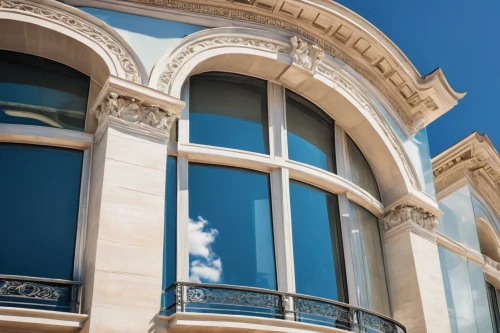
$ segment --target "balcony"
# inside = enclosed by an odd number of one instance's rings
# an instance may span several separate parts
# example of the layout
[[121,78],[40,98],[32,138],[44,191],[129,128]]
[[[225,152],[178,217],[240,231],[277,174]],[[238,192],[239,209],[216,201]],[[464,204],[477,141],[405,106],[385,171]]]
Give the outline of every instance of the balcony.
[[257,332],[337,332],[406,333],[404,326],[390,318],[365,309],[342,303],[310,296],[280,292],[262,289],[222,285],[214,285],[182,282],[174,284],[163,292],[163,304],[160,319],[168,322],[169,332],[206,332],[208,328],[216,332],[240,332],[250,330]]
[[80,313],[81,282],[20,276],[0,275],[0,331],[10,329],[41,332],[77,332],[81,330],[88,316]]

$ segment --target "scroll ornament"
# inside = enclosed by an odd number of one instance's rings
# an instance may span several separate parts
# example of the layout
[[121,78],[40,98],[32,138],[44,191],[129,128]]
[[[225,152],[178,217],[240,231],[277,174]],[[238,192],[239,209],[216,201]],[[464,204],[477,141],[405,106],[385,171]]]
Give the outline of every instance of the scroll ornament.
[[138,101],[133,98],[128,98],[115,93],[109,93],[103,101],[94,112],[99,124],[101,124],[106,116],[114,117],[132,123],[145,125],[156,129],[163,130],[169,133],[172,125],[176,118],[175,112],[168,110],[164,110],[157,106],[153,105],[146,105],[142,102]]
[[385,230],[389,230],[400,225],[408,222],[410,223],[414,223],[427,230],[432,231],[438,224],[437,217],[421,208],[415,206],[409,205],[400,205],[394,209],[386,216],[382,220],[383,225]]

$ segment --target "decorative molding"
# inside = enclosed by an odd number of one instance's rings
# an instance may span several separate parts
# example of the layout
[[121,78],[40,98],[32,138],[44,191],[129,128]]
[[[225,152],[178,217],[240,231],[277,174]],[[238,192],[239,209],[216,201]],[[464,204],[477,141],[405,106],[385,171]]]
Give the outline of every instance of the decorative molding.
[[144,125],[170,133],[171,127],[176,118],[176,112],[169,110],[165,110],[155,105],[148,105],[131,97],[123,96],[112,92],[107,95],[99,106],[94,112],[95,116],[98,120],[99,124],[103,123],[104,118],[108,116],[117,118],[131,123]]
[[438,224],[437,219],[435,215],[423,209],[416,206],[404,205],[400,205],[395,208],[384,217],[381,220],[385,230],[387,231],[405,223],[412,223],[430,231],[433,231]]
[[[165,55],[163,61],[159,61],[164,67],[159,71],[157,83],[152,76],[150,85],[167,94],[172,94],[172,88],[178,74],[183,66],[187,65],[191,59],[201,52],[226,46],[240,46],[252,49],[274,52],[278,55],[284,55],[292,57],[292,62],[307,70],[315,72],[343,88],[353,98],[358,102],[361,107],[370,113],[390,142],[399,157],[413,188],[419,191],[422,189],[416,172],[407,155],[400,141],[385,118],[378,113],[376,109],[363,97],[363,93],[343,75],[322,60],[324,53],[318,46],[308,43],[297,37],[290,38],[296,46],[266,37],[260,37],[253,31],[253,36],[244,27],[240,33],[234,28],[229,31],[212,29],[213,36],[201,37],[192,36],[192,40],[187,40],[177,48],[173,48],[170,53]],[[301,48],[298,54],[297,47]]]
[[486,173],[483,169],[479,169],[472,173],[470,178],[472,181],[472,186],[479,194],[482,197],[489,203],[498,216],[500,216],[500,192],[498,188],[489,178]]
[[170,56],[168,61],[160,76],[157,87],[157,89],[167,94],[171,93],[172,84],[179,69],[191,58],[202,51],[223,46],[239,46],[265,50],[272,51],[283,54],[289,54],[291,50],[290,46],[284,43],[273,42],[257,38],[253,38],[234,36],[213,36],[192,44],[188,44],[175,52]]
[[379,90],[391,104],[410,131],[414,132],[428,124],[453,107],[464,94],[456,93],[449,85],[440,69],[422,77],[410,62],[392,42],[364,20],[351,12],[346,12],[344,7],[334,3],[328,4],[302,1],[274,0],[223,1],[208,4],[199,0],[159,0],[146,2],[141,0],[127,0],[150,8],[161,7],[173,12],[179,11],[223,19],[240,21],[253,25],[261,25],[274,29],[283,30],[300,37],[317,45],[361,74]]
[[64,11],[59,8],[55,9],[57,2],[52,6],[47,6],[34,2],[24,0],[20,1],[16,1],[0,0],[0,11],[16,12],[25,13],[63,26],[78,33],[79,34],[100,45],[104,51],[110,55],[119,65],[123,70],[125,74],[125,79],[137,83],[141,83],[141,75],[133,57],[117,39],[107,32],[98,26],[77,16]]
[[316,74],[316,69],[318,64],[324,56],[324,52],[319,46],[311,44],[296,36],[292,36],[290,40],[292,48],[290,55],[292,58],[293,64],[300,66]]
[[134,132],[140,135],[152,136],[162,141],[169,142],[171,128],[176,118],[178,118],[185,104],[184,102],[158,92],[158,91],[114,77],[110,77],[99,94],[92,108],[92,112],[98,120],[98,128],[95,134],[95,142],[99,143],[109,124],[113,124],[115,127]]

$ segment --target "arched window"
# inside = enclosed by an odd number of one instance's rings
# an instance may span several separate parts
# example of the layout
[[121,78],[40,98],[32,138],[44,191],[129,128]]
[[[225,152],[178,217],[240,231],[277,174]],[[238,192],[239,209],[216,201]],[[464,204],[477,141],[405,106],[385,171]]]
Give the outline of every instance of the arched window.
[[[188,104],[178,128],[177,160],[169,158],[169,169],[167,183],[167,195],[165,285],[164,308],[167,314],[175,310],[172,290],[177,285],[187,285],[189,295],[210,295],[211,300],[225,294],[219,290],[246,290],[253,287],[252,292],[273,295],[282,290],[320,299],[351,303],[388,315],[390,311],[378,221],[377,217],[349,199],[344,191],[328,184],[337,184],[339,177],[351,180],[348,184],[359,192],[359,188],[365,189],[375,202],[380,198],[375,178],[365,158],[354,143],[335,122],[333,118],[314,103],[278,84],[236,74],[207,72],[190,77],[183,94]],[[189,304],[187,308],[208,312],[232,313],[226,304],[203,303]],[[276,311],[250,309],[247,304],[230,304],[242,306],[239,310],[258,315],[276,315]],[[341,175],[335,174],[338,162],[343,164]],[[183,256],[172,256],[175,247]],[[313,318],[306,316],[300,320],[315,322]],[[178,235],[174,246],[172,235]],[[177,209],[168,210],[174,203]],[[294,304],[299,308],[303,302]]]
[[30,125],[69,129],[77,131],[84,131],[85,125],[88,93],[90,81],[89,77],[65,65],[46,59],[30,55],[10,51],[0,50],[0,123]]

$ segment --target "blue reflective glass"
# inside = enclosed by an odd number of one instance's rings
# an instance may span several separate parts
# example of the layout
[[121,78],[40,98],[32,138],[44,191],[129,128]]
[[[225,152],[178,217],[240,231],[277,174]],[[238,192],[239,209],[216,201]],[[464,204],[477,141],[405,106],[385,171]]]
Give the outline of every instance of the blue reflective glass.
[[70,130],[83,131],[85,126],[85,121],[90,78],[85,75],[69,67],[50,60],[22,53],[0,50],[0,123],[31,125],[70,129]]
[[244,150],[265,154],[269,154],[269,139],[267,97],[267,81],[239,75],[219,73],[208,73],[194,76],[190,79],[189,96],[189,112],[190,142],[195,143]]
[[74,250],[76,237],[83,152],[74,150],[27,145],[0,144],[0,207],[2,232],[0,232],[0,274],[29,276],[72,280],[73,274]]
[[317,107],[303,98],[294,93],[286,90],[286,113],[287,125],[288,155],[290,159],[317,167],[331,172],[335,172],[334,155],[333,120]]
[[276,278],[271,209],[269,175],[240,169],[194,164],[189,164],[189,171],[189,272],[191,281],[276,289]]
[[177,199],[177,158],[172,156],[167,156],[167,163],[166,188],[165,216],[164,257],[165,262],[164,265],[164,275],[163,288],[167,288],[175,282],[176,282],[176,239]]
[[290,181],[290,197],[292,228],[294,261],[296,289],[297,293],[341,301],[345,301],[344,290],[344,279],[340,232],[340,222],[337,209],[338,205],[337,196],[295,181]]

